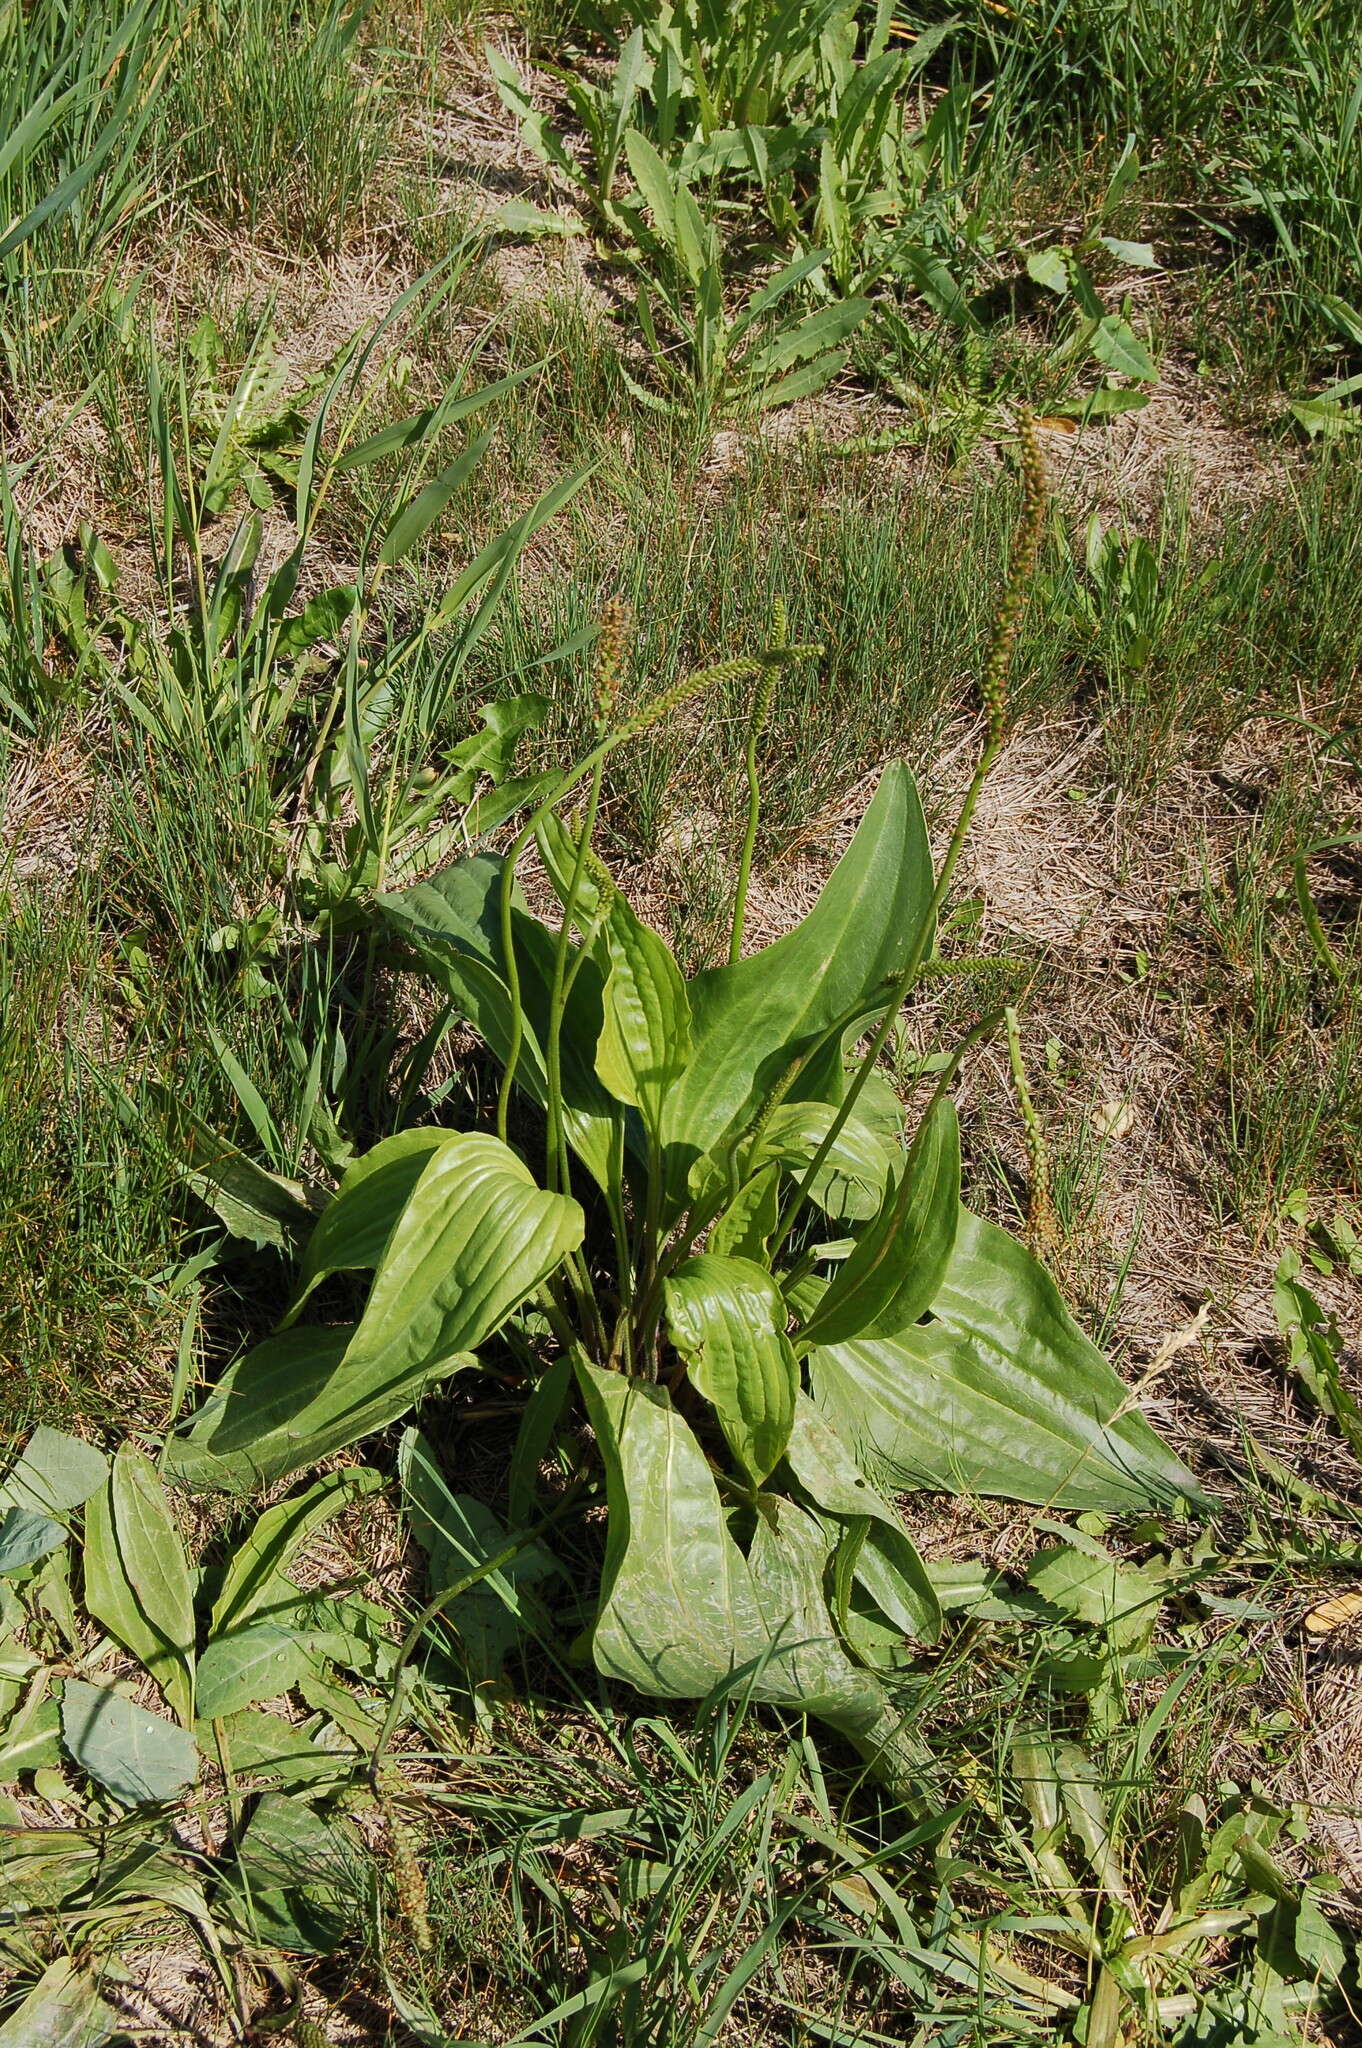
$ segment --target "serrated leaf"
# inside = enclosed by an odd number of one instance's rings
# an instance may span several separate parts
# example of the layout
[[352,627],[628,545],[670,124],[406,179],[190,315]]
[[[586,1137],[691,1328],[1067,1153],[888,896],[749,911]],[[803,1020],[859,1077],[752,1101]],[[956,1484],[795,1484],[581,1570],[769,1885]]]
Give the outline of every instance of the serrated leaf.
[[1158,372],[1146,346],[1124,317],[1107,313],[1094,323],[1087,343],[1092,355],[1108,369],[1144,382],[1157,382]]
[[299,1589],[286,1574],[293,1556],[310,1537],[336,1515],[385,1484],[382,1474],[367,1467],[350,1467],[320,1479],[307,1489],[272,1505],[260,1515],[245,1540],[235,1545],[225,1570],[210,1617],[210,1635],[214,1637],[241,1629],[253,1618],[271,1618],[272,1612],[296,1605]]
[[686,1260],[665,1283],[667,1331],[678,1352],[687,1360],[690,1383],[712,1404],[730,1448],[754,1484],[763,1482],[783,1455],[793,1420],[799,1377],[797,1361],[786,1333],[787,1310],[779,1289],[769,1271],[751,1261],[706,1252]]
[[1115,1644],[1127,1646],[1147,1636],[1157,1615],[1161,1591],[1143,1575],[1126,1567],[1111,1555],[1090,1556],[1065,1543],[1039,1551],[1027,1569],[1026,1580],[1033,1590],[1066,1615],[1107,1632]]
[[1028,275],[1035,284],[1062,297],[1069,293],[1069,269],[1064,250],[1060,247],[1052,246],[1039,250],[1033,250],[1026,255],[1025,264]]
[[193,1735],[165,1718],[149,1713],[111,1690],[68,1678],[65,1682],[62,1704],[62,1739],[72,1760],[123,1805],[134,1806],[172,1800],[197,1778],[199,1754]]

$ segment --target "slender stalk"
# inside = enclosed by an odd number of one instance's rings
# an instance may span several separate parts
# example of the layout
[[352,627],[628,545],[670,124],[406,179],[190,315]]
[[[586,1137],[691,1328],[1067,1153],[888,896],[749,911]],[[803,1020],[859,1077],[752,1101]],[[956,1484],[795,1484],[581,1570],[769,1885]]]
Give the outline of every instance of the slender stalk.
[[567,974],[572,921],[590,847],[600,799],[604,766],[603,760],[596,765],[590,788],[585,816],[568,885],[555,947],[545,1052],[548,1126],[545,1186],[551,1190],[557,1185],[565,1192],[569,1185],[562,1117],[561,1084],[561,1038],[568,984]]
[[786,1204],[772,1248],[773,1259],[783,1247],[806,1202],[810,1188],[852,1114],[894,1026],[905,999],[918,978],[942,906],[948,893],[983,785],[997,757],[999,747],[991,740],[985,747],[962,806],[930,904],[920,924],[907,961],[891,991],[880,1022],[852,1077],[838,1110],[800,1183]]
[[932,898],[866,1053],[858,1064],[836,1116],[781,1217],[772,1251],[773,1258],[785,1243],[808,1198],[810,1188],[851,1115],[895,1023],[903,1003],[919,975],[958,863],[984,783],[1000,752],[1005,739],[1011,662],[1043,530],[1046,499],[1045,473],[1032,417],[1024,411],[1017,419],[1023,486],[1023,505],[1007,581],[995,621],[980,683],[980,694],[986,718],[986,740],[954,828]]
[[[741,956],[745,919],[745,909],[760,816],[760,784],[756,751],[769,718],[778,666],[773,661],[764,668],[754,692],[746,742],[744,768],[748,794],[747,816],[736,884],[728,962],[735,965]],[[772,653],[776,656],[784,650],[789,635],[785,599],[778,597],[773,606]]]
[[500,932],[511,1006],[511,1026],[497,1109],[497,1130],[504,1143],[507,1139],[510,1096],[524,1042],[524,1014],[513,937],[513,883],[516,864],[541,819],[623,744],[665,717],[703,689],[753,673],[761,666],[754,657],[741,657],[692,673],[652,700],[601,741],[561,777],[550,794],[534,809],[505,855],[500,896]]

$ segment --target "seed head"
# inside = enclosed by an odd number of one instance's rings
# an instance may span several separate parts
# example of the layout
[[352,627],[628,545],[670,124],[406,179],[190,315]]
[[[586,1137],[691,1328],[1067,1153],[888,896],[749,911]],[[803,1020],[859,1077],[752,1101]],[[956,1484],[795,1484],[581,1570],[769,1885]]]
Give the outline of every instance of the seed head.
[[707,689],[759,673],[763,665],[756,657],[742,656],[693,672],[647,703],[619,728],[618,738],[623,741],[660,722],[692,697]]
[[622,670],[630,613],[621,599],[613,597],[603,608],[596,647],[593,677],[597,728],[601,733],[607,730],[613,716]]
[[1013,652],[1036,563],[1044,521],[1048,487],[1032,414],[1023,410],[1017,420],[1023,487],[1022,513],[1015,535],[1008,580],[995,622],[981,682],[981,695],[988,722],[988,742],[991,747],[1000,745],[1005,731],[1009,674]]

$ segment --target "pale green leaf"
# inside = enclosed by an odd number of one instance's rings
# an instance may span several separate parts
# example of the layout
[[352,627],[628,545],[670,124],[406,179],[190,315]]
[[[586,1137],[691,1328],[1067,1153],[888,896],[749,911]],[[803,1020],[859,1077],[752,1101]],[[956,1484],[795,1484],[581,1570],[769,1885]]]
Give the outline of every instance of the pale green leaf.
[[100,1994],[96,1978],[70,1958],[62,1955],[46,1969],[38,1982],[0,2028],[0,2048],[101,2048],[119,2028],[115,2014]]
[[1137,1508],[1200,1495],[1191,1476],[1129,1402],[1128,1392],[1110,1366],[1073,1323],[1050,1277],[1008,1234],[962,1211],[950,1265],[932,1304],[932,1320],[895,1333],[813,1350],[809,1360],[812,1391],[871,1479],[890,1488],[918,1487],[994,1495],[1071,1508]]
[[246,1538],[233,1546],[210,1616],[210,1634],[214,1637],[242,1629],[248,1621],[297,1604],[298,1589],[286,1572],[295,1553],[325,1523],[372,1492],[384,1487],[383,1474],[366,1467],[350,1467],[322,1478],[303,1491],[274,1504],[261,1514]]
[[1088,343],[1092,355],[1108,369],[1144,382],[1157,382],[1158,372],[1146,346],[1127,321],[1119,315],[1107,314],[1093,324]]
[[121,1566],[145,1620],[160,1641],[160,1654],[147,1665],[184,1725],[192,1725],[195,1629],[193,1580],[185,1547],[169,1509],[165,1490],[150,1458],[126,1445],[115,1456],[110,1483],[114,1524]]
[[765,1480],[783,1454],[793,1420],[799,1375],[794,1352],[786,1333],[787,1309],[771,1273],[754,1262],[707,1252],[686,1260],[665,1283],[667,1331],[678,1352],[687,1360],[690,1383],[712,1404],[729,1446],[755,1485]]
[[199,1754],[193,1735],[170,1721],[150,1713],[111,1690],[67,1678],[61,1707],[63,1741],[74,1762],[125,1806],[171,1801],[197,1778]]
[[606,1465],[609,1513],[605,1570],[591,1647],[599,1670],[649,1696],[703,1697],[722,1684],[754,1698],[810,1711],[847,1735],[891,1779],[901,1778],[912,1755],[898,1715],[877,1679],[853,1665],[838,1639],[821,1590],[829,1546],[817,1523],[792,1503],[764,1495],[748,1555],[734,1542],[704,1453],[662,1389],[582,1364],[578,1372]]
[[854,1574],[884,1616],[905,1635],[933,1643],[941,1630],[941,1606],[929,1573],[908,1536],[898,1513],[877,1494],[828,1419],[801,1393],[785,1455],[790,1470],[799,1485],[818,1508],[845,1521],[867,1520],[873,1525],[859,1551]]
[[0,1578],[17,1573],[58,1547],[67,1540],[67,1532],[63,1526],[46,1515],[21,1508],[11,1508],[0,1517]]
[[1052,246],[1029,252],[1025,260],[1027,274],[1035,284],[1059,296],[1066,296],[1069,290],[1069,269],[1064,250],[1059,247]]
[[80,1439],[44,1425],[32,1432],[24,1451],[0,1488],[0,1504],[55,1517],[83,1504],[108,1476],[108,1462],[97,1449]]

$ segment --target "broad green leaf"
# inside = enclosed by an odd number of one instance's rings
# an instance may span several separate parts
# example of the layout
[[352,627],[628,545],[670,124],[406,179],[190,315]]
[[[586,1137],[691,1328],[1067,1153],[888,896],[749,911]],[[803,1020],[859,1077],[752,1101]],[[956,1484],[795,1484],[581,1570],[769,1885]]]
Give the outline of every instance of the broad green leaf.
[[[446,1484],[431,1446],[418,1430],[406,1431],[399,1450],[399,1472],[405,1491],[409,1527],[429,1559],[428,1576],[431,1597],[480,1567],[506,1547],[509,1531],[494,1512],[472,1496],[452,1493]],[[545,1631],[545,1616],[531,1588],[558,1573],[557,1563],[541,1543],[527,1544],[513,1559],[443,1607],[440,1618],[454,1629],[460,1640],[469,1681],[476,1685],[498,1677],[507,1658],[526,1634]]]
[[929,1573],[907,1535],[899,1515],[877,1493],[828,1419],[801,1393],[785,1455],[791,1474],[817,1507],[845,1521],[868,1520],[874,1524],[873,1540],[862,1548],[856,1575],[882,1611],[903,1633],[933,1643],[941,1630],[941,1607]]
[[146,1611],[124,1563],[122,1534],[117,1521],[113,1476],[86,1504],[83,1553],[84,1605],[94,1620],[151,1674],[174,1711],[183,1719],[186,1708],[192,1707],[192,1681],[182,1658]]
[[[810,1189],[810,1198],[823,1212],[838,1221],[870,1219],[880,1210],[894,1166],[903,1157],[897,1143],[891,1149],[855,1114],[843,1125]],[[812,1161],[834,1120],[837,1111],[832,1104],[820,1102],[783,1103],[769,1118],[745,1163],[748,1172],[765,1160],[776,1160],[799,1177]]]
[[351,1165],[315,1227],[302,1260],[297,1289],[284,1326],[293,1321],[310,1294],[321,1281],[337,1272],[377,1267],[395,1224],[432,1156],[458,1135],[449,1129],[422,1127],[399,1132],[378,1144]]
[[349,620],[360,603],[359,592],[354,584],[330,587],[313,595],[299,613],[286,619],[279,629],[278,654],[285,659],[294,659],[323,640],[338,643]]
[[308,1228],[314,1217],[301,1184],[268,1171],[239,1150],[214,1141],[216,1155],[208,1165],[190,1165],[183,1179],[234,1236],[260,1247],[269,1245],[291,1251],[299,1231]]
[[[874,1017],[928,917],[934,884],[929,845],[916,789],[906,768],[896,764],[887,770],[856,835],[810,914],[794,931],[747,959],[700,973],[688,985],[692,1017],[692,1059],[667,1099],[668,1189],[677,1205],[685,1201],[688,1172],[701,1156],[736,1138],[765,1096],[795,1060],[806,1060],[834,1031],[840,1040]],[[807,1094],[795,1081],[791,1100]]]
[[432,1152],[390,1235],[360,1323],[351,1330],[290,1330],[270,1339],[231,1369],[184,1439],[171,1440],[166,1469],[186,1483],[240,1489],[303,1468],[399,1418],[427,1386],[470,1362],[472,1353],[581,1241],[585,1219],[574,1200],[539,1190],[519,1158],[493,1136],[462,1132]]
[[226,1879],[225,1891],[238,1921],[252,1939],[271,1947],[326,1954],[336,1947],[356,1920],[366,1887],[362,1844],[352,1824],[339,1818],[324,1818],[297,1798],[270,1792],[259,1801],[237,1846],[237,1868]]
[[20,2005],[0,2027],[0,2048],[100,2048],[120,2030],[117,2016],[101,1996],[95,1976],[64,1955],[50,1965]]
[[645,203],[653,213],[658,233],[673,247],[676,240],[675,189],[671,174],[655,149],[639,131],[631,128],[624,137],[624,151],[631,174]]
[[1053,1607],[1078,1620],[1107,1631],[1115,1645],[1127,1648],[1149,1635],[1161,1604],[1162,1588],[1144,1574],[1127,1567],[1094,1544],[1095,1555],[1068,1544],[1056,1544],[1037,1553],[1026,1571],[1026,1583]]
[[80,1439],[43,1425],[34,1431],[21,1456],[0,1487],[0,1504],[56,1517],[83,1504],[108,1476],[108,1463],[102,1453]]
[[242,1629],[252,1618],[271,1618],[275,1611],[296,1605],[299,1589],[287,1575],[291,1560],[302,1545],[330,1519],[385,1484],[382,1474],[367,1467],[350,1467],[322,1478],[302,1492],[275,1503],[259,1516],[247,1538],[233,1547],[210,1617],[211,1637]]
[[307,1637],[265,1621],[212,1639],[199,1661],[197,1677],[197,1704],[201,1718],[209,1721],[223,1718],[263,1701],[277,1698],[291,1688],[314,1661]]
[[[452,864],[433,881],[378,898],[379,908],[395,929],[415,947],[428,971],[498,1058],[504,1060],[510,1041],[512,1008],[500,932],[501,858],[481,855]],[[608,1185],[611,1171],[612,1133],[620,1112],[602,1087],[595,1071],[595,1050],[601,1033],[603,976],[592,959],[577,961],[561,1038],[564,1121],[569,1142],[600,1185]],[[555,936],[519,906],[512,924],[526,1024],[516,1083],[542,1108],[547,1098],[543,1045],[547,1030]]]
[[220,1735],[232,1770],[238,1778],[268,1779],[290,1788],[350,1778],[357,1760],[353,1749],[326,1747],[296,1723],[263,1709],[245,1709],[224,1718],[215,1726],[201,1718],[195,1728],[200,1747],[207,1756],[214,1757]]
[[1107,314],[1095,322],[1088,343],[1092,355],[1108,369],[1144,382],[1157,382],[1158,372],[1146,346],[1127,321],[1119,315]]
[[1033,282],[1045,289],[1062,297],[1067,295],[1069,290],[1069,269],[1064,250],[1056,245],[1028,252],[1025,261],[1026,272]]
[[123,1805],[131,1806],[172,1800],[197,1778],[199,1753],[192,1733],[159,1716],[147,1712],[114,1691],[69,1678],[65,1681],[62,1708],[62,1739],[73,1761]]
[[813,1350],[808,1361],[813,1395],[873,1481],[889,1488],[925,1487],[993,1495],[1070,1508],[1132,1508],[1201,1496],[1192,1477],[1135,1409],[1114,1370],[1077,1328],[1045,1270],[1007,1234],[962,1210],[950,1264],[932,1305],[932,1320],[895,1333]]
[[663,1389],[582,1364],[579,1376],[606,1466],[609,1515],[601,1601],[591,1640],[595,1663],[606,1677],[627,1683],[648,1696],[703,1697],[726,1683],[741,1695],[810,1711],[850,1738],[891,1781],[901,1782],[914,1758],[898,1715],[878,1681],[852,1664],[838,1640],[821,1589],[829,1546],[817,1522],[792,1503],[764,1495],[748,1555],[733,1541],[712,1475],[699,1445]]
[[521,1159],[495,1136],[462,1132],[431,1156],[392,1231],[362,1317],[345,1355],[346,1378],[385,1380],[425,1362],[470,1351],[490,1334],[582,1241],[585,1220],[576,1201],[539,1189]]
[[382,1382],[347,1374],[345,1364],[353,1326],[330,1328],[298,1327],[266,1340],[228,1370],[215,1391],[193,1419],[187,1434],[171,1438],[166,1452],[166,1476],[192,1489],[243,1492],[269,1484],[393,1423],[433,1387],[456,1372],[477,1366],[476,1356],[467,1352],[423,1362]]
[[1154,269],[1158,267],[1153,245],[1146,243],[1134,242],[1108,236],[1101,236],[1101,246],[1119,261],[1135,268]]
[[838,1267],[814,1312],[798,1334],[802,1346],[839,1344],[862,1334],[887,1334],[915,1323],[935,1299],[951,1257],[959,1217],[960,1157],[958,1123],[951,1103],[943,1098],[925,1120],[897,1181],[889,1186],[878,1215],[863,1229],[850,1256]]
[[772,1164],[761,1169],[747,1181],[716,1223],[709,1235],[708,1248],[711,1252],[765,1265],[769,1244],[779,1221],[780,1174],[777,1166]]
[[59,1743],[60,1715],[57,1703],[42,1689],[35,1687],[8,1720],[0,1737],[0,1783],[11,1783],[22,1775],[57,1764],[60,1759]]
[[614,893],[601,928],[601,939],[609,966],[603,996],[603,1026],[596,1052],[596,1069],[601,1082],[617,1100],[640,1109],[647,1131],[659,1138],[667,1093],[685,1069],[690,1052],[690,1009],[685,984],[666,941],[636,917],[621,895]]
[[670,1340],[687,1361],[690,1383],[713,1405],[727,1442],[754,1485],[761,1485],[780,1460],[789,1437],[799,1380],[798,1364],[786,1333],[787,1308],[771,1272],[750,1261],[706,1252],[685,1261],[665,1283],[666,1318]]
[[126,1445],[115,1456],[110,1484],[114,1526],[121,1568],[148,1626],[153,1630],[161,1646],[155,1661],[147,1658],[148,1668],[185,1726],[192,1726],[195,1629],[193,1579],[182,1539],[169,1510],[164,1487],[150,1458]]
[[67,1540],[67,1532],[63,1526],[46,1515],[21,1508],[11,1508],[0,1517],[0,1578],[17,1573],[58,1547]]

